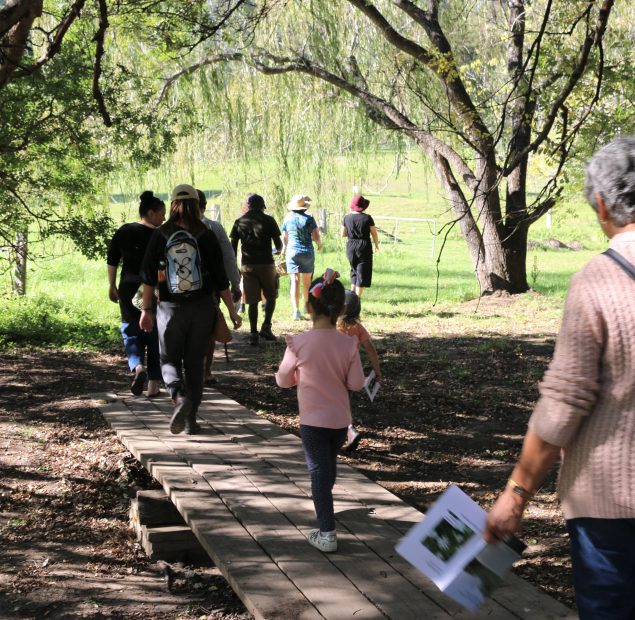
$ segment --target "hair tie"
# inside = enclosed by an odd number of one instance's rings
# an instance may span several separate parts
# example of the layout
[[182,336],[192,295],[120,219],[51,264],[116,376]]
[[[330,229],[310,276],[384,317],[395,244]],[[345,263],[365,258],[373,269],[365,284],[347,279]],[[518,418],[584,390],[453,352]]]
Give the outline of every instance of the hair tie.
[[323,281],[316,284],[308,292],[313,295],[316,299],[320,297],[322,290],[331,284],[338,278],[340,274],[336,271],[329,268],[327,268],[323,276]]

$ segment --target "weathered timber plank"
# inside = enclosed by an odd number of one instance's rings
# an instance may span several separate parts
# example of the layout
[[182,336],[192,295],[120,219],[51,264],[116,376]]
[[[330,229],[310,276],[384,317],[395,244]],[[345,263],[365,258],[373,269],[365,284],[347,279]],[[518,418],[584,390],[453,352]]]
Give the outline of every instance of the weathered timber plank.
[[[208,485],[204,479],[183,462],[179,462],[179,456],[164,441],[147,439],[143,437],[138,446],[129,433],[125,439],[126,446],[136,455],[142,455],[146,447],[150,444],[155,455],[158,451],[158,444],[163,443],[164,460],[148,462],[155,478],[159,481],[205,549],[249,610],[256,618],[286,620],[291,617],[312,620],[322,618],[315,608],[284,574],[254,540]],[[118,423],[128,432],[131,428],[131,416],[142,422],[121,403],[112,403],[99,404],[100,411],[116,431]]]
[[[351,613],[357,617],[375,617],[379,611],[365,599],[370,598],[390,618],[406,618],[425,611],[425,616],[431,618],[447,617],[446,613],[374,554],[363,554],[364,544],[353,537],[342,543],[355,545],[361,550],[349,563],[355,579],[334,565],[332,561],[308,545],[299,528],[308,529],[315,521],[313,505],[306,493],[298,489],[292,492],[294,485],[279,471],[269,466],[251,466],[256,460],[255,454],[244,456],[241,450],[242,469],[239,476],[233,467],[193,464],[194,469],[202,474],[249,531],[326,618],[349,617],[347,611],[352,603]],[[226,462],[235,459],[235,452],[241,448],[233,442],[217,441],[214,451]],[[192,463],[192,451],[197,449],[192,445],[188,450],[184,445],[174,448],[180,456]],[[232,438],[242,437],[245,431],[232,423],[225,427],[233,433]],[[363,578],[366,598],[358,593],[360,574]],[[290,526],[288,519],[290,509],[295,512],[294,527]],[[255,483],[250,489],[244,484],[243,476]],[[303,480],[309,478],[302,461]],[[291,449],[301,450],[301,444],[296,441]],[[246,449],[250,452],[258,448],[250,444]],[[282,502],[282,511],[273,507]],[[348,557],[348,548],[342,557]],[[359,555],[365,562],[359,563]],[[270,483],[264,489],[265,481]]]
[[[298,559],[298,549],[327,558],[306,544],[300,530],[314,519],[308,479],[300,440],[218,393],[211,393],[201,407],[201,415],[206,431],[204,435],[186,438],[171,436],[167,428],[171,409],[169,401],[158,403],[161,413],[135,405],[142,422],[173,448],[175,456],[198,469],[237,515],[241,514],[252,536],[270,552],[286,574],[301,573],[306,569]],[[477,614],[466,614],[394,552],[394,544],[411,524],[421,519],[422,515],[356,470],[340,464],[336,489],[336,517],[344,529],[340,537],[342,553],[328,556],[328,561],[344,575],[387,616],[393,618],[444,618],[450,616],[458,618],[576,618],[570,611],[514,576],[510,585],[499,589],[495,602],[491,602]],[[320,601],[325,617],[349,617],[343,614],[331,616],[331,609]],[[310,598],[311,585],[297,584]],[[319,585],[316,595],[329,590],[326,583]],[[256,490],[246,494],[237,488],[248,489],[247,482]],[[342,605],[338,603],[333,609],[342,612]],[[264,509],[267,515],[264,519],[259,515]],[[413,600],[424,596],[424,602]],[[408,596],[403,589],[412,589]],[[224,468],[226,475],[219,475]]]
[[[404,525],[394,523],[389,524],[401,534],[395,539],[390,539],[392,548],[412,524],[420,521],[424,515],[415,509],[407,506],[395,495],[369,479],[360,472],[345,464],[338,464],[338,479],[334,492],[334,498],[338,522],[342,502],[349,496],[373,509],[377,517],[393,521],[398,514],[398,521],[407,520]],[[514,575],[509,575],[505,584],[493,592],[492,600],[501,605],[502,609],[496,606],[497,611],[487,608],[488,603],[480,612],[491,618],[502,612],[506,618],[511,613],[518,617],[527,618],[535,617],[539,610],[540,616],[546,619],[555,618],[576,618],[575,614],[566,607]],[[286,453],[296,441],[302,445],[298,437],[292,440],[282,437],[278,437],[264,445],[253,448],[260,458],[266,459],[286,474],[293,483],[310,493],[310,487],[307,481],[306,470],[301,463],[301,458],[290,459]],[[215,403],[224,415],[239,416],[246,428],[250,423],[249,417],[256,415],[245,409],[226,407],[227,399],[218,399]],[[440,603],[447,604],[449,611],[459,619],[467,613],[461,611],[460,607],[439,593],[434,585],[424,580],[429,585],[426,589],[429,595]],[[224,432],[224,423],[222,415],[214,414],[211,419],[208,413],[208,419],[215,427]],[[407,571],[416,582],[421,586],[421,574],[407,564]],[[389,549],[384,549],[382,555],[389,553]],[[286,454],[284,458],[280,459],[280,454]],[[232,424],[227,430],[235,428]],[[406,561],[399,561],[405,566]],[[468,614],[472,619],[475,614]]]

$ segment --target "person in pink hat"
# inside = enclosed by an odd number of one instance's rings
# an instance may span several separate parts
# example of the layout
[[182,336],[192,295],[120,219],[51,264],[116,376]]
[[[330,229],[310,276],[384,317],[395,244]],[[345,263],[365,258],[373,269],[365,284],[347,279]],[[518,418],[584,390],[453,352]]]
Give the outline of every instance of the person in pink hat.
[[346,255],[351,267],[350,275],[351,279],[351,289],[361,298],[364,288],[370,287],[372,283],[373,267],[373,249],[371,243],[371,237],[375,248],[375,252],[379,251],[379,241],[373,218],[365,212],[371,202],[361,195],[355,195],[351,201],[350,206],[350,213],[344,217],[341,235],[347,239]]

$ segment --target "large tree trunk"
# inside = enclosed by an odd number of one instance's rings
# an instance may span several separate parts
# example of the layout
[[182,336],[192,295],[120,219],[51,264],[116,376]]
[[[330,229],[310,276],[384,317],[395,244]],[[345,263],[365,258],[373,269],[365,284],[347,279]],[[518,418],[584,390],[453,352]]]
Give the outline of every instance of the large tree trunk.
[[[510,231],[503,225],[498,190],[496,186],[496,168],[492,158],[479,161],[478,169],[481,180],[471,199],[472,203],[467,199],[455,178],[448,161],[437,153],[431,153],[436,173],[445,191],[467,244],[475,274],[478,280],[482,296],[505,292],[512,294],[527,292],[528,288],[526,274],[526,247],[528,227],[525,222],[516,222],[516,226]],[[519,198],[519,205],[525,205],[524,192]],[[478,214],[478,222],[473,216],[474,212]]]

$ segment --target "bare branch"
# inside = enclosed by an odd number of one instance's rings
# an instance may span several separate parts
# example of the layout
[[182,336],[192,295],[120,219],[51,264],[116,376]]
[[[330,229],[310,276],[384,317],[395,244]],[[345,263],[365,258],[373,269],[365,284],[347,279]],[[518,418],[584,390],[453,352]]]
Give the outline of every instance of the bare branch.
[[47,62],[51,60],[60,50],[63,40],[68,30],[75,20],[78,18],[85,3],[85,0],[76,0],[67,14],[59,25],[54,39],[44,54],[34,63],[28,67],[24,67],[15,73],[14,78],[23,77],[34,72]]
[[106,0],[98,0],[99,6],[99,27],[94,37],[96,43],[95,60],[95,64],[93,72],[92,92],[105,125],[108,127],[112,127],[112,120],[106,106],[103,95],[100,88],[99,81],[102,71],[102,59],[105,51],[104,46],[105,33],[109,25],[108,18],[108,9],[106,4]]
[[205,66],[221,62],[243,60],[244,56],[242,54],[235,52],[237,53],[217,54],[208,56],[200,61],[186,67],[165,78],[165,83],[157,99],[156,103],[157,107],[163,100],[173,85],[179,78],[192,73]]
[[598,14],[595,28],[587,33],[576,64],[570,73],[569,78],[556,98],[547,116],[542,129],[533,141],[523,149],[515,154],[514,158],[505,167],[504,174],[506,175],[516,167],[522,159],[535,150],[546,140],[563,105],[586,70],[591,50],[594,45],[600,47],[614,2],[614,0],[604,0]]

